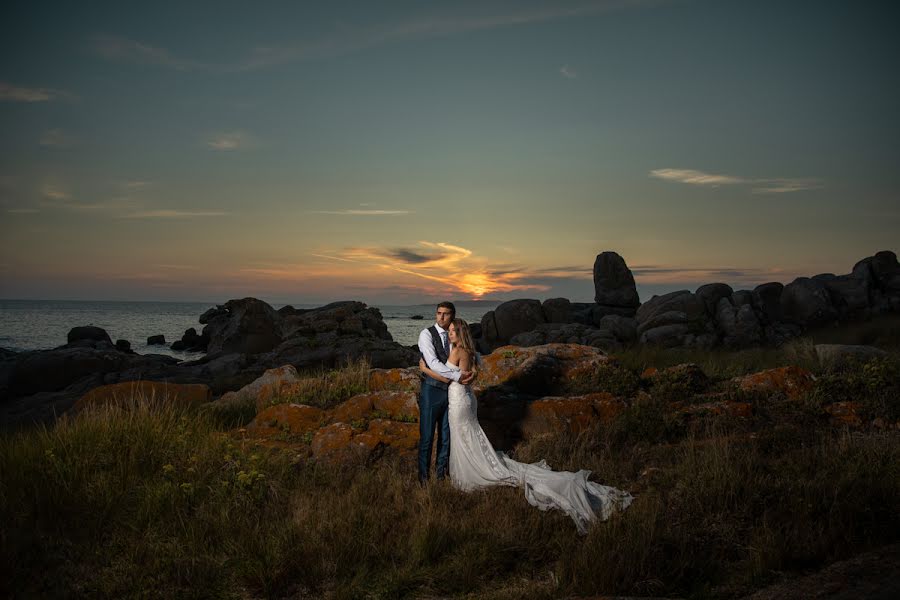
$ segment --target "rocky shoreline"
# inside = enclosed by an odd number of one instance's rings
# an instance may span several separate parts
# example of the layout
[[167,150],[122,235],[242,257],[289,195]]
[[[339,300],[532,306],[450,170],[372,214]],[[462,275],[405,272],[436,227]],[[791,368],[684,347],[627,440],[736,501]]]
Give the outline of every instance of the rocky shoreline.
[[[337,302],[313,309],[296,309],[288,305],[278,310],[255,298],[233,299],[200,315],[201,333],[191,327],[171,348],[206,352],[199,360],[182,361],[167,355],[133,353],[127,340],[112,341],[102,328],[78,326],[69,331],[66,344],[51,350],[15,352],[0,349],[0,427],[14,427],[31,423],[51,423],[91,390],[101,386],[136,381],[207,385],[212,399],[243,388],[269,370],[289,366],[299,371],[333,367],[365,357],[374,368],[390,369],[413,366],[419,353],[394,341],[378,309],[356,301]],[[775,282],[737,291],[722,282],[703,285],[693,292],[681,290],[639,302],[634,279],[623,258],[612,251],[599,254],[594,265],[595,303],[577,303],[561,297],[546,300],[520,299],[504,302],[472,326],[478,348],[484,355],[504,346],[531,347],[557,343],[583,345],[614,352],[635,344],[659,345],[668,348],[737,349],[763,345],[778,346],[812,328],[900,312],[900,265],[894,252],[883,251],[858,262],[849,274],[801,277],[786,285]]]

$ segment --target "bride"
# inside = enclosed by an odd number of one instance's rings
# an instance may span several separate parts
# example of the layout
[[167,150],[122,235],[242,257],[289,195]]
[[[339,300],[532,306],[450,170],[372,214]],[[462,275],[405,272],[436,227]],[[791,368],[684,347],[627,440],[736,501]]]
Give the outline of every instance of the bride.
[[[622,510],[632,503],[633,497],[627,492],[588,481],[589,471],[581,469],[577,472],[553,471],[545,461],[529,464],[514,461],[503,453],[495,451],[478,422],[476,397],[469,387],[449,380],[430,370],[422,360],[419,368],[431,377],[449,383],[449,408],[450,442],[449,474],[454,486],[465,491],[498,485],[522,487],[529,503],[541,510],[558,509],[571,516],[580,534],[586,533],[589,523],[595,519],[606,520],[614,510]],[[451,347],[447,365],[451,370],[474,370],[475,355],[474,344],[467,323],[456,318],[449,326],[448,335]]]

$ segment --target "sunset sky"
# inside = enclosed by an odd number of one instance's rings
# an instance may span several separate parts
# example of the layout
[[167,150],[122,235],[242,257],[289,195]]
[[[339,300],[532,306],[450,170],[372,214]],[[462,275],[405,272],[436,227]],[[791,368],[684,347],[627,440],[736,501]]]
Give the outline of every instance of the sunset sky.
[[900,251],[900,43],[897,2],[666,0],[563,1],[183,3],[5,2],[0,14],[0,298],[219,301],[250,295],[275,302],[321,302],[353,298],[376,304],[409,304],[437,299],[567,298],[592,301],[591,267],[598,252],[617,250],[634,272],[643,301],[652,294],[721,280],[738,288],[824,272],[848,273],[856,261],[884,249]]

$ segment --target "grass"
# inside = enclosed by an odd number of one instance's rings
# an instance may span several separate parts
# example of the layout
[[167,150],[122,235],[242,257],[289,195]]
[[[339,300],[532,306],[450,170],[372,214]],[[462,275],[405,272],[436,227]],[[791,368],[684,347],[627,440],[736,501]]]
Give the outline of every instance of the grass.
[[[591,469],[600,482],[633,491],[637,499],[628,510],[578,536],[565,515],[532,509],[517,488],[497,488],[467,495],[444,483],[419,488],[412,463],[396,457],[371,466],[327,467],[301,461],[290,451],[244,446],[225,433],[231,426],[216,413],[135,399],[131,406],[93,408],[53,426],[0,436],[0,560],[10,575],[0,579],[0,594],[13,597],[354,598],[438,597],[545,598],[607,594],[734,598],[780,577],[895,540],[900,529],[900,448],[897,430],[848,430],[832,427],[820,409],[823,402],[851,395],[867,403],[868,417],[891,419],[898,409],[896,363],[891,359],[820,373],[816,388],[802,402],[756,398],[753,419],[677,418],[665,400],[641,394],[613,422],[576,434],[549,434],[530,439],[513,449],[517,461],[545,459],[556,469]],[[718,353],[692,355],[712,379],[722,379],[787,360],[790,351],[776,356],[765,351],[732,354],[733,365]],[[356,373],[321,375],[319,400],[324,407],[362,383],[360,368]],[[646,352],[625,357],[637,371],[654,355],[666,367],[668,354]]]
[[321,368],[301,374],[303,380],[290,386],[290,392],[273,399],[272,404],[285,403],[305,404],[325,409],[329,409],[355,395],[368,391],[368,381],[372,363],[364,356],[356,360],[348,361],[336,369],[327,369]]

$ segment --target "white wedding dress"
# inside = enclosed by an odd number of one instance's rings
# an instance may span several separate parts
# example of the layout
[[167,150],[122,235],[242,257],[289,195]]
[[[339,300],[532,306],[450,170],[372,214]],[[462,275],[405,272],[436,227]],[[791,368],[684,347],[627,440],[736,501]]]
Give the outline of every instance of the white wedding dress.
[[[627,492],[588,481],[590,471],[582,470],[577,472],[553,471],[545,461],[529,464],[514,461],[503,453],[495,451],[479,424],[477,416],[477,399],[467,386],[452,381],[449,388],[449,410],[450,442],[449,475],[454,486],[465,491],[499,485],[523,487],[528,502],[541,510],[558,509],[571,516],[580,534],[586,533],[589,523],[595,519],[606,520],[614,510],[624,510],[634,499]],[[451,370],[459,370],[458,366],[446,363]]]

